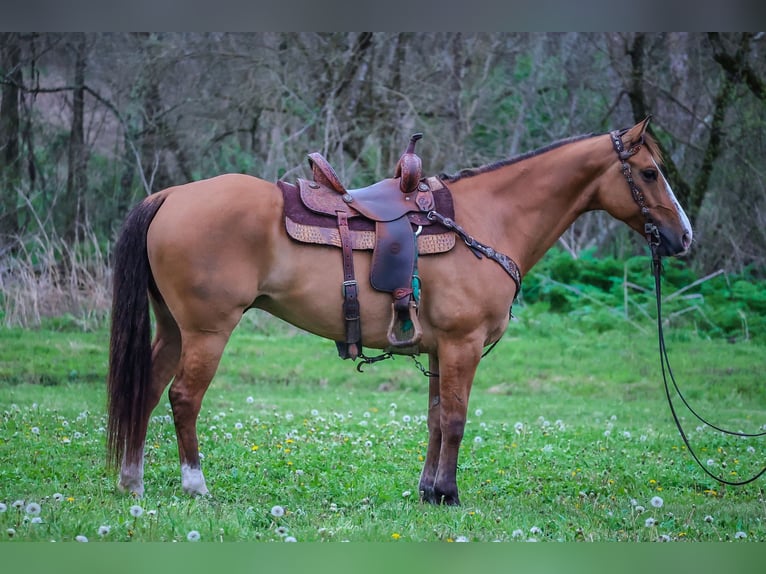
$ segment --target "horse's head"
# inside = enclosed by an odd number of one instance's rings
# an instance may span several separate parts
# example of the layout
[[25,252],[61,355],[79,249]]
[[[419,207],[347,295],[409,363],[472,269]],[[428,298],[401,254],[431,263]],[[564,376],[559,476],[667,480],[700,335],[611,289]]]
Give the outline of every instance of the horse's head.
[[605,185],[600,186],[599,201],[603,209],[626,223],[656,245],[658,254],[665,256],[681,255],[687,252],[692,242],[692,229],[688,218],[681,207],[660,168],[661,156],[656,142],[646,131],[650,118],[646,119],[629,129],[612,132],[610,136],[613,148],[614,165],[607,170]]

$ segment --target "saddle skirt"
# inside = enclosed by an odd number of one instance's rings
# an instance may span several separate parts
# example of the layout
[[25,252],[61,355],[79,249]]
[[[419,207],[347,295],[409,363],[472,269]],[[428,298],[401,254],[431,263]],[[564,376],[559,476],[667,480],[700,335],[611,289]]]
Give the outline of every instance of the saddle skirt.
[[[376,243],[376,221],[364,216],[356,207],[362,205],[360,198],[350,202],[343,200],[345,196],[333,190],[315,186],[319,184],[298,178],[298,186],[279,180],[278,185],[283,193],[286,231],[291,238],[303,243],[341,247],[340,234],[338,230],[336,213],[339,209],[348,212],[351,244],[354,250],[374,250]],[[453,249],[456,239],[455,233],[429,220],[424,212],[413,211],[406,214],[409,221],[414,227],[423,226],[417,237],[417,251],[419,255],[443,253]],[[450,191],[437,176],[422,179],[419,186],[426,186],[433,198],[433,209],[447,217],[454,218],[454,207]],[[414,202],[415,198],[409,200],[398,191],[390,197],[397,199],[399,195],[406,201]],[[353,190],[345,194],[354,197],[357,193]],[[412,209],[419,209],[413,202]]]

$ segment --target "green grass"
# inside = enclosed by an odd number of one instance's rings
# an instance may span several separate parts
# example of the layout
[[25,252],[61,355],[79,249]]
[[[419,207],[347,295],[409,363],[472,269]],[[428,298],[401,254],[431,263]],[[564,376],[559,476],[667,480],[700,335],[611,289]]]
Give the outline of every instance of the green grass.
[[[191,500],[181,492],[175,436],[166,400],[154,412],[147,445],[145,498],[136,500],[115,491],[116,477],[104,468],[106,333],[0,330],[0,468],[0,536],[3,540],[68,541],[82,535],[93,541],[186,541],[189,531],[198,531],[202,541],[282,541],[284,534],[300,541],[490,541],[497,540],[692,541],[742,540],[766,541],[763,478],[745,487],[721,487],[694,464],[672,422],[662,389],[655,340],[623,324],[597,334],[572,317],[544,314],[526,306],[494,352],[482,362],[474,385],[458,474],[462,506],[454,509],[420,504],[416,491],[426,444],[427,381],[408,358],[399,357],[357,373],[351,362],[338,360],[332,343],[284,328],[246,323],[233,335],[218,374],[206,396],[198,426],[205,474],[213,497]],[[755,432],[766,422],[766,397],[762,391],[763,346],[706,340],[691,332],[671,333],[667,348],[679,383],[696,410],[726,428]],[[684,425],[702,460],[729,480],[749,477],[764,464],[761,440],[724,438],[684,412]],[[40,504],[39,524],[25,510],[30,502]],[[278,504],[287,511],[276,518],[269,511]],[[129,510],[139,504],[144,512],[135,518]],[[662,497],[662,507],[651,506],[653,497]],[[109,533],[99,537],[100,526],[109,526]]]

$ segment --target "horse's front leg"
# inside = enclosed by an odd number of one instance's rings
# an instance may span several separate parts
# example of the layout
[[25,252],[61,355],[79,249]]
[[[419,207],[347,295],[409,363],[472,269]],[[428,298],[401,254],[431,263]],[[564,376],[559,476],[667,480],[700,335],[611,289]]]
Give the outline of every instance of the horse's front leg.
[[425,461],[419,484],[421,499],[426,502],[439,503],[434,494],[434,484],[438,467],[442,440],[440,416],[440,402],[439,379],[438,371],[439,367],[438,356],[434,353],[429,353],[429,382],[428,415],[427,422],[429,437]]
[[431,501],[438,504],[460,505],[456,478],[459,448],[463,437],[470,391],[481,354],[481,344],[473,345],[464,340],[446,345],[441,345],[439,349],[439,422],[441,442]]

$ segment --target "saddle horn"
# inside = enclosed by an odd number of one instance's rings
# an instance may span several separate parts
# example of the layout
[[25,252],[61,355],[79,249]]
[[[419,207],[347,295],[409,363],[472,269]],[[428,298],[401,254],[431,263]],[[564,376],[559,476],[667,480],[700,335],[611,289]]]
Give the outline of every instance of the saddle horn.
[[416,133],[411,136],[408,146],[398,162],[396,167],[395,178],[400,178],[400,189],[403,193],[407,194],[415,191],[419,182],[422,177],[422,162],[419,156],[415,152],[415,144],[423,137],[423,133]]

